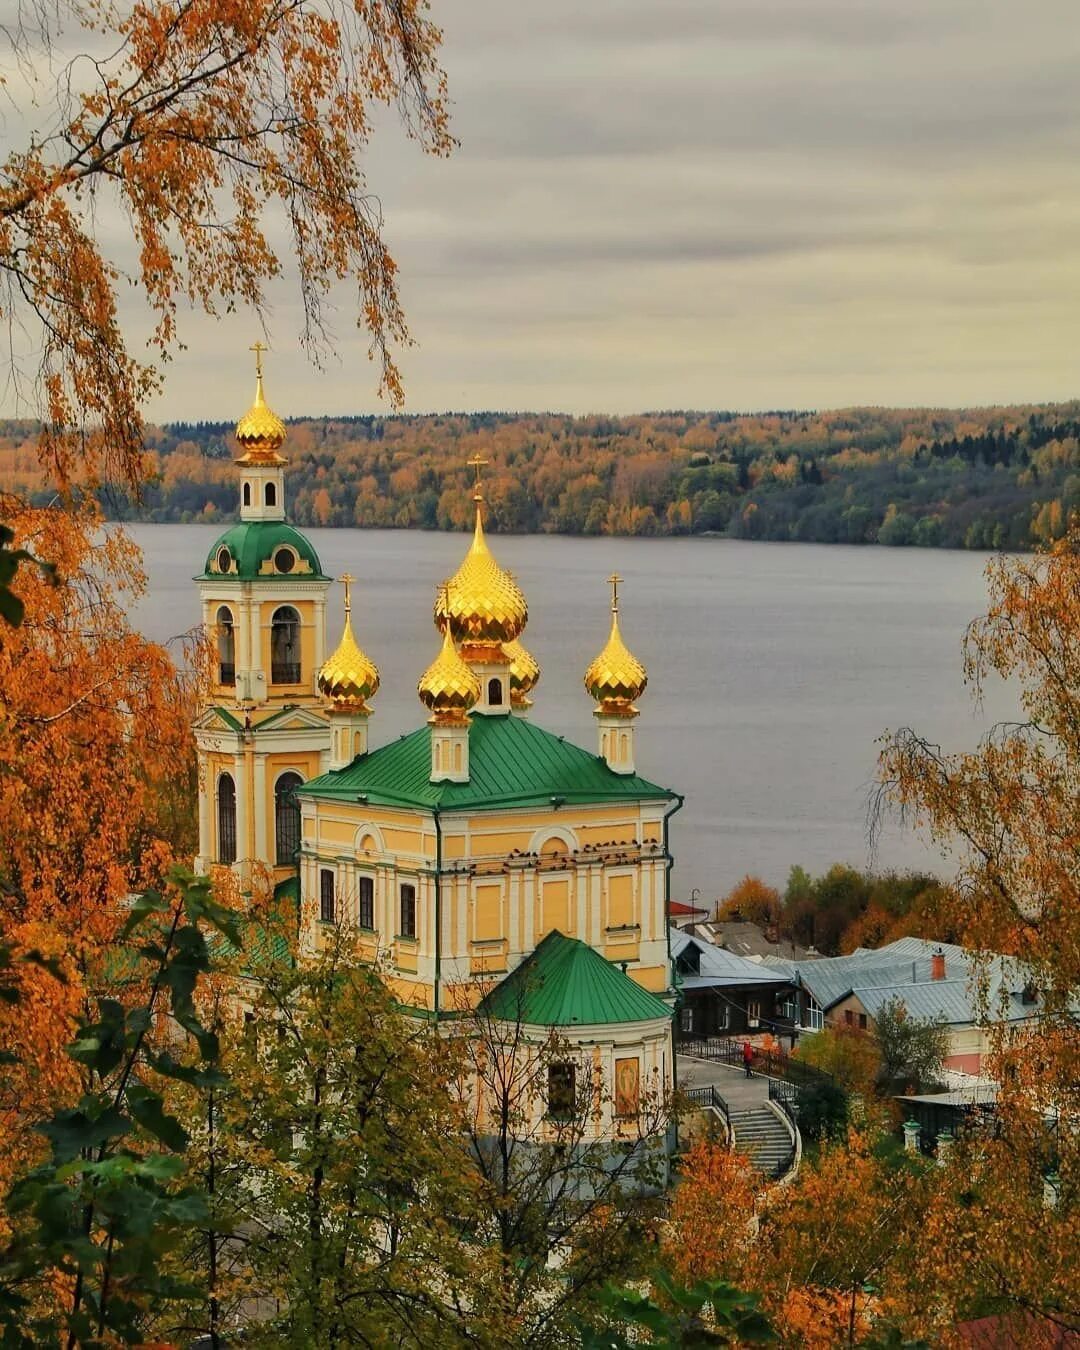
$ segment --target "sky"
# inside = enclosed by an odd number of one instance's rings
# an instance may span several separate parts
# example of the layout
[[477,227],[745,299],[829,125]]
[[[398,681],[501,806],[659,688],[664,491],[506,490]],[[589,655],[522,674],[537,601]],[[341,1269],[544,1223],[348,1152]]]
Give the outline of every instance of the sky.
[[[408,412],[482,409],[628,412],[675,408],[824,408],[863,404],[952,406],[1065,399],[1080,388],[1077,312],[1080,305],[1080,27],[1072,0],[580,0],[432,0],[432,16],[442,26],[457,150],[447,161],[429,159],[389,121],[381,127],[365,163],[370,188],[380,196],[415,347],[402,355]],[[334,352],[323,371],[311,370],[298,350],[300,317],[288,276],[272,293],[267,394],[282,415],[379,412],[375,373],[342,291]],[[187,315],[165,396],[148,411],[155,419],[236,417],[247,395],[255,322],[241,315],[218,323]]]

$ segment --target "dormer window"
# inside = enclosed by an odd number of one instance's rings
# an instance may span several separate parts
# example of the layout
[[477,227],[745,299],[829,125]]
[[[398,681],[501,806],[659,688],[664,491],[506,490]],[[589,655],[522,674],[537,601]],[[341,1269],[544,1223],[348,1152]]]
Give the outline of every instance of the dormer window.
[[274,554],[274,564],[275,570],[281,573],[289,573],[296,567],[297,555],[291,548],[281,547]]
[[230,571],[232,560],[230,552],[226,546],[219,549],[216,560],[217,567],[219,572],[226,573]]

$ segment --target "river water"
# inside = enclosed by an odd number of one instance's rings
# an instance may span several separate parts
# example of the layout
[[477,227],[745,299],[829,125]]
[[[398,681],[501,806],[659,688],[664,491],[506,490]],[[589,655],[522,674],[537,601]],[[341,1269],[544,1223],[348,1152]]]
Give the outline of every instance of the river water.
[[[637,731],[638,772],[685,795],[685,808],[673,819],[674,898],[696,889],[709,902],[750,871],[781,887],[793,863],[818,873],[834,862],[949,870],[916,836],[896,824],[885,831],[871,859],[866,830],[867,803],[876,770],[876,737],[907,724],[948,748],[971,746],[991,722],[1014,713],[1008,690],[994,687],[979,710],[962,682],[961,641],[966,624],[985,609],[984,555],[958,552],[690,539],[587,539],[544,536],[494,536],[489,540],[499,561],[517,575],[530,604],[526,644],[543,667],[532,716],[539,724],[593,751],[597,736],[581,675],[607,637],[609,592],[605,579],[615,569],[622,575],[622,626],[625,640],[650,671]],[[380,667],[382,681],[370,730],[374,745],[417,727],[425,714],[415,695],[416,680],[439,649],[430,611],[437,582],[455,570],[468,545],[466,536],[420,531],[307,530],[328,574],[354,573],[354,626],[359,642]],[[134,611],[137,625],[161,641],[198,623],[199,609],[193,582],[220,530],[210,526],[138,525],[129,530],[143,549],[150,590]],[[337,644],[342,616],[341,587],[334,588],[329,646]]]

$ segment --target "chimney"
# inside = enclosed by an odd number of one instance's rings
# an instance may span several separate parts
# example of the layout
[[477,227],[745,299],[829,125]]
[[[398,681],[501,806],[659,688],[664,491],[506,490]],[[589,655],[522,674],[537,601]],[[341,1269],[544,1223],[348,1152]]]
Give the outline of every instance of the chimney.
[[931,980],[944,980],[946,976],[945,959],[944,953],[939,948],[931,956]]

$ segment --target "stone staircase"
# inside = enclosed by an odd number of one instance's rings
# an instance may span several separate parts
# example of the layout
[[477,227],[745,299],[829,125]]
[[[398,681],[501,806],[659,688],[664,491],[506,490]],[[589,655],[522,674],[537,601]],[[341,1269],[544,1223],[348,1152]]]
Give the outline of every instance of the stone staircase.
[[732,1109],[730,1113],[734,1136],[735,1148],[741,1153],[748,1155],[753,1165],[767,1177],[774,1180],[786,1174],[793,1163],[795,1148],[788,1126],[769,1103],[764,1103],[740,1109]]

